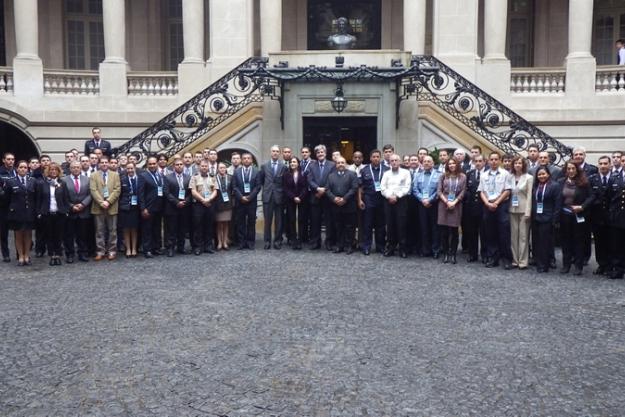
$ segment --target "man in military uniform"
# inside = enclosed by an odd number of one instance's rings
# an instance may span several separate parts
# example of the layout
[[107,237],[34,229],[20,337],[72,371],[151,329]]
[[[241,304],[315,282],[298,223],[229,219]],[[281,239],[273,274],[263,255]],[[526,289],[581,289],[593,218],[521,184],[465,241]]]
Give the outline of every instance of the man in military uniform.
[[598,174],[591,176],[589,180],[595,197],[594,203],[591,208],[592,229],[595,245],[595,256],[598,266],[594,273],[596,275],[601,275],[609,272],[611,268],[610,263],[610,236],[609,213],[609,199],[608,193],[611,169],[610,158],[607,156],[602,156],[598,161]]
[[[467,186],[463,208],[463,218],[465,220],[462,232],[466,237],[466,246],[468,253],[468,262],[472,263],[478,261],[478,252],[480,237],[483,239],[483,235],[480,231],[483,213],[483,204],[478,189],[481,177],[484,173],[484,158],[481,154],[472,159],[476,167],[467,172]],[[482,258],[485,259],[485,244],[482,242]]]
[[609,212],[611,243],[611,257],[613,269],[610,278],[615,279],[622,279],[625,272],[625,236],[625,173],[622,171],[620,175],[613,175],[610,180],[609,199],[610,197]]

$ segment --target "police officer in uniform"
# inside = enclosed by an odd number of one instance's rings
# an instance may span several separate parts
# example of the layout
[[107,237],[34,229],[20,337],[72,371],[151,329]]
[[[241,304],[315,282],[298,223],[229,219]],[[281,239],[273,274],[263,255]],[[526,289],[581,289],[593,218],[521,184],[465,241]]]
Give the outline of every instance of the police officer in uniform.
[[591,207],[590,217],[592,220],[591,227],[594,238],[595,246],[595,256],[598,266],[594,273],[596,275],[601,275],[610,272],[611,267],[610,262],[610,236],[609,213],[609,196],[608,194],[611,170],[610,159],[608,156],[602,156],[598,161],[598,168],[599,172],[589,178],[590,185],[595,196],[595,200]]
[[610,202],[609,207],[610,232],[611,240],[610,246],[611,248],[612,271],[610,275],[611,279],[622,279],[625,272],[625,179],[625,171],[621,171],[620,175],[613,175],[610,180],[609,195]]
[[465,200],[463,206],[463,233],[466,237],[466,246],[468,253],[468,257],[467,261],[471,263],[478,261],[478,252],[480,237],[482,238],[482,259],[486,258],[485,253],[484,234],[480,232],[482,222],[483,210],[483,203],[478,189],[481,177],[484,173],[484,157],[480,155],[474,158],[475,168],[467,171],[467,188],[465,194]]

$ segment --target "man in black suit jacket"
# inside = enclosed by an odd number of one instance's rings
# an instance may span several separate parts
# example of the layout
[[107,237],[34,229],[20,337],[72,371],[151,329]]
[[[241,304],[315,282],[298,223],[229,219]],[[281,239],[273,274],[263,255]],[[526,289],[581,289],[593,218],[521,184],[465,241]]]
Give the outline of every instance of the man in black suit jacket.
[[282,183],[284,174],[287,170],[286,166],[279,160],[280,154],[280,148],[275,145],[271,147],[271,159],[260,167],[259,177],[259,181],[262,185],[262,193],[264,224],[264,240],[265,244],[264,249],[270,249],[272,240],[271,229],[272,224],[275,217],[274,244],[274,249],[281,249],[283,237],[283,187]]
[[254,249],[256,220],[257,200],[258,193],[260,192],[261,186],[258,169],[252,166],[252,156],[249,152],[242,155],[242,166],[235,171],[233,178],[233,191],[236,201],[236,215],[239,232],[239,249]]
[[170,257],[174,256],[174,250],[181,254],[185,254],[185,235],[188,229],[188,219],[190,218],[191,196],[189,186],[190,176],[184,174],[184,164],[182,159],[176,159],[173,164],[174,168],[174,173],[166,176],[164,182],[166,202],[165,205],[165,221],[167,256]]
[[[10,252],[8,242],[8,220],[7,222],[9,202],[8,196],[4,195],[0,195],[0,246],[2,254],[3,262],[10,262]],[[4,186],[8,180],[17,176],[17,173],[14,166],[15,162],[15,156],[10,153],[4,153],[2,160],[3,164],[0,167],[0,188],[4,187]]]
[[482,230],[482,221],[484,206],[478,189],[480,182],[481,176],[485,175],[484,164],[484,157],[480,155],[474,159],[475,168],[467,172],[467,188],[465,194],[463,205],[463,215],[464,225],[462,231],[466,241],[466,248],[468,252],[468,262],[474,262],[478,260],[478,250],[481,240],[481,255],[483,260],[486,261],[486,255],[485,234]]
[[336,161],[336,171],[328,174],[327,189],[325,195],[332,205],[333,216],[336,235],[336,246],[333,253],[340,253],[346,248],[346,253],[351,255],[357,206],[356,201],[356,196],[358,188],[358,178],[355,172],[346,169],[347,165],[346,161],[343,157],[339,157]]
[[143,172],[139,175],[138,193],[139,204],[142,220],[142,234],[144,257],[149,258],[161,254],[160,249],[162,245],[161,231],[162,225],[162,214],[165,200],[164,195],[164,180],[157,171],[157,158],[152,156],[147,159],[147,170]]
[[594,272],[595,275],[603,275],[611,272],[610,247],[609,197],[608,193],[610,188],[611,168],[610,156],[601,156],[598,161],[598,173],[590,177],[589,181],[595,195],[595,199],[591,207],[590,216],[592,220],[591,227],[595,245],[595,258],[599,267]]
[[81,164],[77,161],[72,161],[69,166],[70,174],[66,176],[60,181],[64,182],[67,189],[66,202],[69,209],[65,227],[64,240],[64,245],[66,260],[67,263],[73,263],[76,250],[76,245],[80,262],[88,262],[88,245],[87,247],[89,224],[93,223],[90,211],[90,207],[92,199],[89,184],[89,178],[81,174]]
[[598,173],[598,168],[594,165],[585,162],[586,152],[585,148],[581,147],[578,147],[573,150],[573,161],[583,170],[586,175],[586,178]]
[[327,188],[327,182],[329,174],[335,171],[335,163],[326,159],[326,147],[323,145],[317,145],[314,150],[317,160],[310,163],[307,170],[307,177],[311,193],[310,199],[311,209],[311,249],[319,249],[321,246],[321,222],[323,217],[326,229],[326,240],[325,245],[327,250],[331,250],[335,242],[334,223],[332,217],[332,205],[325,195]]
[[103,154],[109,157],[112,155],[112,149],[111,145],[108,141],[101,139],[101,129],[98,127],[93,127],[92,132],[93,138],[85,142],[84,151],[84,155],[89,155],[94,153],[95,149],[101,149]]

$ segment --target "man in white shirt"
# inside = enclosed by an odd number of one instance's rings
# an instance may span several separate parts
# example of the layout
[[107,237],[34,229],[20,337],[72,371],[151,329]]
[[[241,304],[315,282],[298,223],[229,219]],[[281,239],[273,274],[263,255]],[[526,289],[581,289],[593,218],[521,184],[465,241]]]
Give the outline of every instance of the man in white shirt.
[[484,216],[488,262],[485,267],[491,268],[499,265],[499,260],[503,259],[505,269],[510,269],[512,257],[511,250],[511,235],[509,211],[509,197],[514,184],[514,178],[512,174],[500,167],[501,157],[497,152],[492,152],[489,157],[489,164],[490,168],[481,178],[478,190],[481,194],[481,199],[484,204]]
[[625,65],[625,39],[620,39],[615,42],[617,53],[617,65]]
[[400,257],[407,258],[406,247],[406,221],[407,199],[411,189],[411,179],[409,171],[400,167],[401,163],[400,155],[392,154],[389,159],[391,169],[387,171],[383,174],[380,187],[382,195],[386,200],[385,205],[385,209],[387,233],[387,246],[384,253],[384,257],[393,256],[396,247],[399,246]]

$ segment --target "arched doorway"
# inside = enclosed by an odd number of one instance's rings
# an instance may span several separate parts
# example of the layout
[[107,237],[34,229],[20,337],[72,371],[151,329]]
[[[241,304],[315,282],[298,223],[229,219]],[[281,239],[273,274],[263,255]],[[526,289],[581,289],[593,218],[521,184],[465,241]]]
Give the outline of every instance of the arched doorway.
[[23,159],[26,160],[32,157],[39,157],[39,151],[31,139],[26,134],[16,127],[6,122],[0,122],[0,156],[7,152],[13,153],[18,161]]

